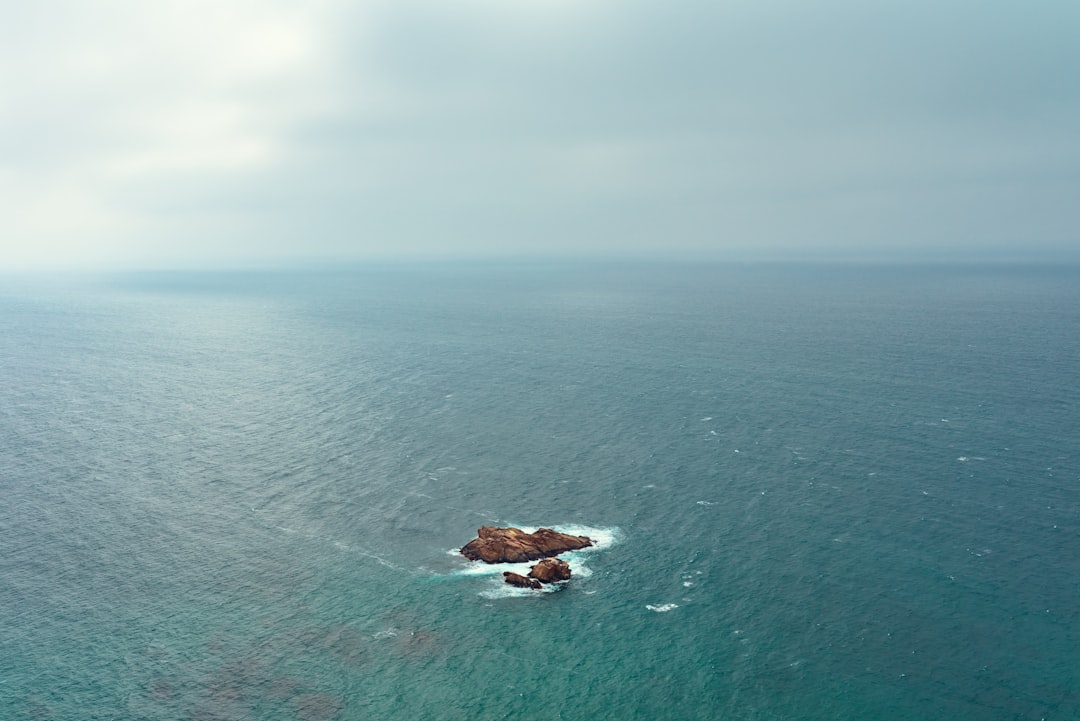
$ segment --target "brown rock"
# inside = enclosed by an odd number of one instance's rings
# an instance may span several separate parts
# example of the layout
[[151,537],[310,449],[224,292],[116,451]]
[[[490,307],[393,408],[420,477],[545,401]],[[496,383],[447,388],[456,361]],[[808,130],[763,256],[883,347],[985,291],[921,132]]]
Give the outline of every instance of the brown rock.
[[526,577],[519,574],[507,571],[503,573],[504,578],[504,582],[519,587],[535,589],[539,589],[543,586],[540,581],[533,578]]
[[461,549],[461,553],[471,560],[481,560],[487,563],[522,562],[552,557],[564,552],[592,546],[592,541],[587,537],[560,533],[548,528],[540,528],[534,533],[530,534],[516,528],[485,527],[478,529],[478,537]]
[[538,580],[543,583],[550,583],[569,580],[571,576],[571,569],[567,562],[557,558],[548,558],[531,567],[528,577]]

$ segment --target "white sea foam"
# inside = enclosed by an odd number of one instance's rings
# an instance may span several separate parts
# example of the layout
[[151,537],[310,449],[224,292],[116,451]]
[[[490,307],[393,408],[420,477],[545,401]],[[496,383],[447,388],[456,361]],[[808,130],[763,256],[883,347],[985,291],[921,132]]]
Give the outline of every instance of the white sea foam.
[[679,608],[678,604],[670,603],[665,604],[657,605],[646,605],[646,608],[652,611],[659,613],[669,612],[670,611]]
[[536,562],[510,563],[503,563],[489,564],[482,561],[471,561],[468,566],[457,571],[455,575],[475,577],[490,576],[497,576],[501,577],[504,572],[513,572],[526,576],[530,569]]
[[563,589],[563,584],[545,584],[538,590],[513,586],[500,581],[496,584],[490,586],[478,594],[484,598],[490,599],[521,598],[537,598],[540,594],[557,592]]
[[571,524],[569,525],[555,525],[550,528],[556,531],[573,535],[583,535],[588,537],[594,542],[592,546],[572,552],[570,555],[589,553],[606,550],[620,541],[622,533],[618,527],[601,528]]

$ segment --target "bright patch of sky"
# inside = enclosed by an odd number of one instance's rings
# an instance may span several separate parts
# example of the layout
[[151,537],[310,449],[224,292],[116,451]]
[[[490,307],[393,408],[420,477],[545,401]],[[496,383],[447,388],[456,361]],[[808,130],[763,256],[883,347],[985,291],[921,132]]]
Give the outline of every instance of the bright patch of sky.
[[1080,3],[1064,0],[904,2],[758,0],[649,2],[642,0],[318,0],[304,4],[274,0],[47,0],[0,4],[0,267],[235,267],[392,257],[545,256],[710,257],[739,260],[840,258],[1080,260]]

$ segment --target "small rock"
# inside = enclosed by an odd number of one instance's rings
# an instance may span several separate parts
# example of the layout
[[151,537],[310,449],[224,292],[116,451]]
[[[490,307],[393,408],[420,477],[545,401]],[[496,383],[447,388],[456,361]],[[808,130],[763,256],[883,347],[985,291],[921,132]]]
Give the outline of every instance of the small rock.
[[569,580],[571,577],[571,570],[569,565],[566,561],[556,558],[547,558],[532,567],[528,575],[531,578],[536,579],[543,583],[550,583]]
[[503,573],[505,583],[519,587],[535,589],[539,589],[543,586],[540,581],[533,578],[529,578],[516,573],[507,571]]

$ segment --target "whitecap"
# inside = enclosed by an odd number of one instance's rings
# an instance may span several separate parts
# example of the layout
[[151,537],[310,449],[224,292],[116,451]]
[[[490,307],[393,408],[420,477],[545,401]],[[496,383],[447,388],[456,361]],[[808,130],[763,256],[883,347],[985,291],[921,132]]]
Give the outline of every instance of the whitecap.
[[696,505],[707,506],[713,505],[714,502],[702,500],[696,502]]
[[679,607],[678,604],[670,603],[665,604],[657,605],[646,604],[646,608],[654,612],[661,613],[668,612],[675,609]]

